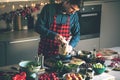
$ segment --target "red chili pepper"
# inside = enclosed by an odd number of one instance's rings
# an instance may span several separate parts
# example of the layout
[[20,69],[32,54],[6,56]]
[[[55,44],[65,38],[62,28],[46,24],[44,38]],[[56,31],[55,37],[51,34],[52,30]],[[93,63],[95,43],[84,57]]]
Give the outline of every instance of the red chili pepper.
[[26,78],[26,72],[22,72],[20,73],[21,77]]
[[13,79],[11,80],[26,80],[26,73],[24,72],[20,72],[22,73],[17,74],[11,78]]
[[17,79],[21,76],[18,74],[17,74],[11,78],[13,79],[11,80],[19,80]]

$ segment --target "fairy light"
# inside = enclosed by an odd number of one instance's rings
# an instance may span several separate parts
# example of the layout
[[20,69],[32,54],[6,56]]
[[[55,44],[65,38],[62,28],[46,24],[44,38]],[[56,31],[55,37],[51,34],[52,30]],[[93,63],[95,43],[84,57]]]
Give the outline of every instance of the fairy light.
[[35,7],[35,3],[32,3],[31,6],[34,7]]
[[45,4],[41,2],[41,5],[43,5]]
[[1,9],[6,7],[6,5],[0,5],[0,7]]
[[9,2],[9,0],[6,0],[6,2]]
[[12,9],[14,12],[15,8],[15,5],[12,5]]
[[26,7],[28,7],[27,3],[25,6]]
[[19,7],[21,8],[25,7],[24,6],[20,4]]
[[47,3],[47,2],[43,4],[45,5],[49,3]]

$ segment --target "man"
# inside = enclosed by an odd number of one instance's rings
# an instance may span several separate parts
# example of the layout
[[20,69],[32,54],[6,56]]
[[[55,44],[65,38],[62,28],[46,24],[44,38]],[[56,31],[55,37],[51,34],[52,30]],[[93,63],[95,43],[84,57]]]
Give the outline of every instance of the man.
[[60,52],[59,54],[59,45],[63,44],[67,44],[65,43],[68,42],[68,45],[62,45],[67,48],[67,49],[66,53],[70,53],[75,46],[76,46],[80,39],[80,27],[78,19],[77,11],[81,10],[80,9],[81,0],[64,0],[64,1],[58,4],[48,4],[44,6],[41,12],[38,16],[38,20],[36,21],[35,30],[36,32],[40,34],[40,40],[38,52],[39,55],[42,54],[46,56],[50,55],[61,54]]

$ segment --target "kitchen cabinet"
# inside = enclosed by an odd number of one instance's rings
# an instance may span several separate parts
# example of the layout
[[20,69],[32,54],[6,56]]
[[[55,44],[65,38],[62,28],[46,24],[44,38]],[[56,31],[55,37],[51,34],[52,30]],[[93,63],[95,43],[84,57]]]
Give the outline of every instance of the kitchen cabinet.
[[102,3],[102,10],[101,21],[101,25],[100,40],[100,46],[101,48],[105,48],[117,46],[120,46],[120,34],[119,36],[120,32],[120,1],[110,1],[112,2],[108,2]]
[[75,48],[75,50],[79,51],[80,50],[89,50],[87,51],[91,50],[90,51],[94,49],[94,48],[98,50],[99,48],[99,39],[101,38],[97,37],[98,38],[94,38],[82,40],[81,39]]
[[20,61],[25,60],[34,60],[35,56],[37,55],[37,51],[38,47],[39,39],[30,39],[26,40],[22,39],[24,40],[12,41],[7,44],[7,56],[6,54],[7,58],[7,64],[5,65],[18,64]]
[[5,49],[5,43],[4,42],[0,42],[0,66],[5,66],[6,59],[5,54],[6,56]]

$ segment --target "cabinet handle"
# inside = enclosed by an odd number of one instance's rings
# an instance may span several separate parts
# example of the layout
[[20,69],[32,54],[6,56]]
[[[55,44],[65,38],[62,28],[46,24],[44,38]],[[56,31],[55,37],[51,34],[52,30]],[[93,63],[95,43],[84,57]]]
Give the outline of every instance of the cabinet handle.
[[19,43],[26,42],[39,40],[39,38],[35,39],[31,39],[25,40],[13,41],[9,43],[13,43],[11,44],[15,43]]

